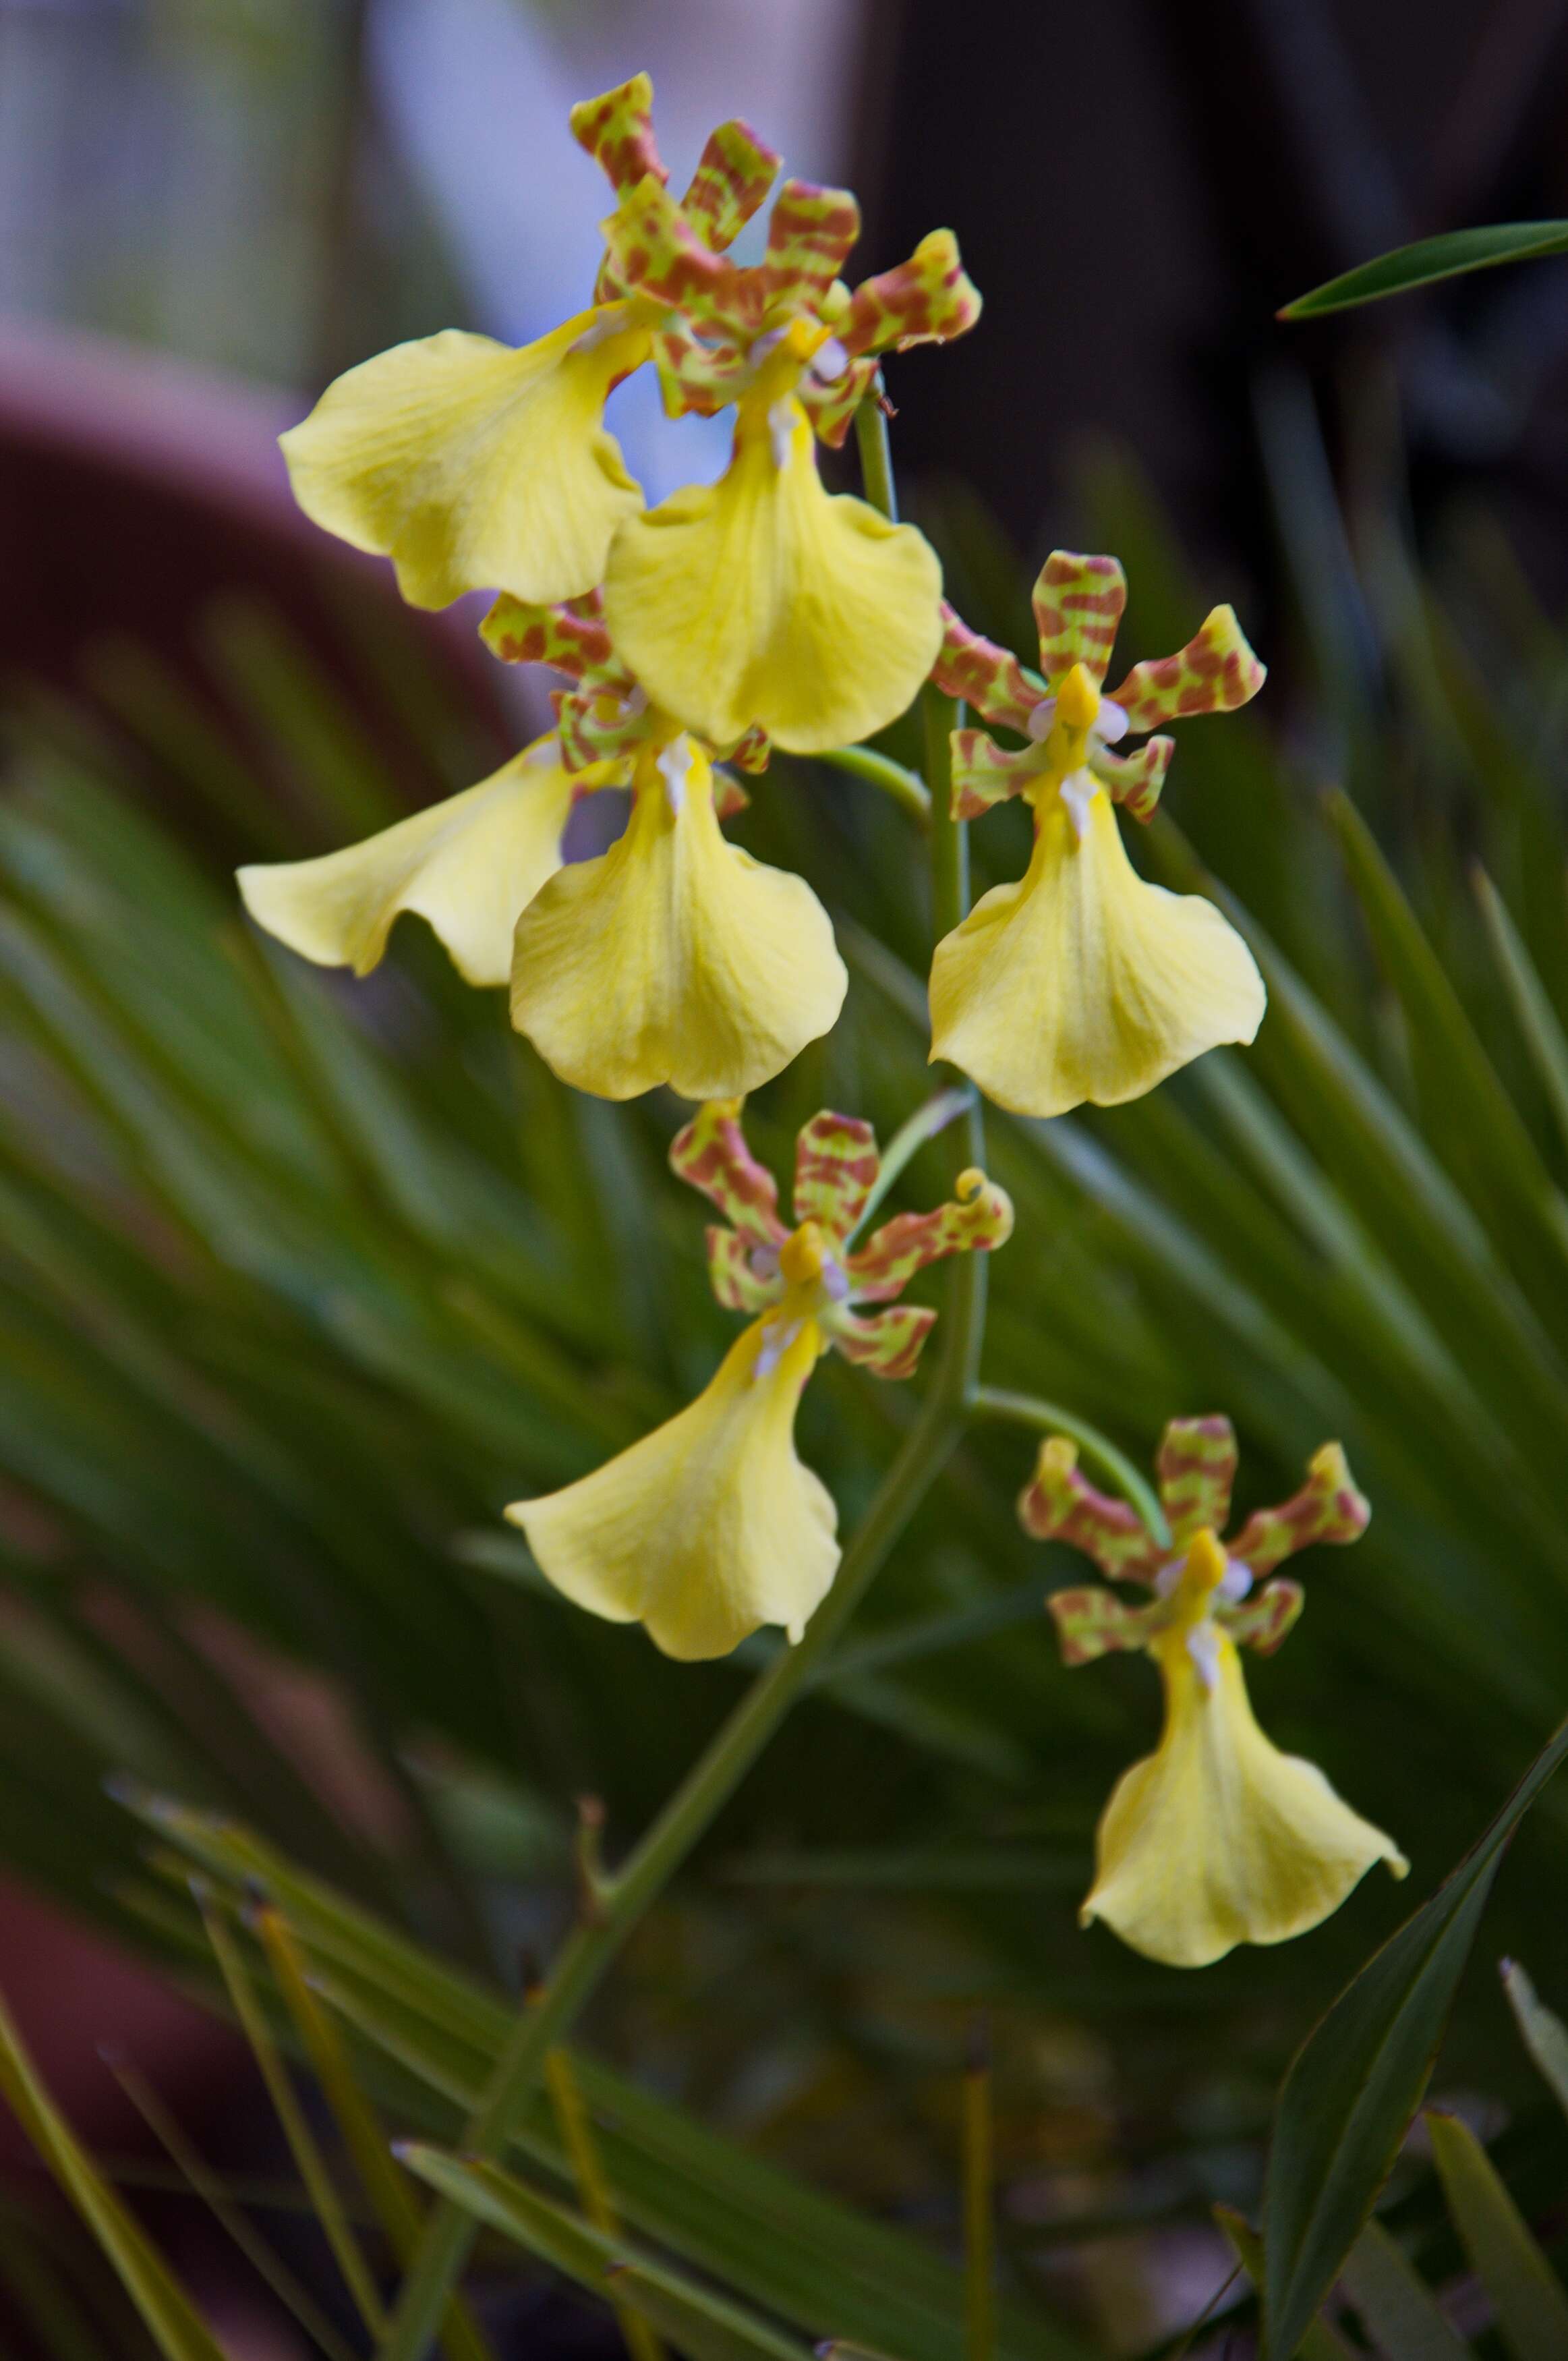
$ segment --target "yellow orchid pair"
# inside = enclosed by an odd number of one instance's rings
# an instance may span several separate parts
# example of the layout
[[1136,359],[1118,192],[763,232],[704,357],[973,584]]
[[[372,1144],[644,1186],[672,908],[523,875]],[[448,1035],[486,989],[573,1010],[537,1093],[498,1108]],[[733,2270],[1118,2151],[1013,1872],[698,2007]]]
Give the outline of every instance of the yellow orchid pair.
[[[860,228],[853,197],[792,180],[779,189],[762,263],[739,267],[727,248],[769,192],[779,160],[739,122],[718,126],[681,203],[670,197],[652,133],[650,82],[644,75],[573,111],[573,129],[618,192],[593,306],[521,352],[454,330],[393,349],[341,378],[283,443],[296,495],[313,520],[363,549],[389,556],[410,601],[436,607],[478,587],[499,592],[484,636],[503,658],[553,664],[576,684],[556,700],[558,727],[479,785],[356,847],[314,862],[246,869],[240,887],[256,920],[309,959],[367,970],[401,910],[426,917],[470,982],[511,984],[513,1020],[565,1081],[620,1099],[664,1083],[689,1098],[740,1094],[770,1079],[837,1020],[847,983],[827,916],[806,886],[725,844],[718,821],[745,800],[714,759],[765,768],[771,745],[815,752],[882,728],[905,708],[929,673],[941,637],[940,566],[921,534],[821,486],[815,443],[839,443],[885,349],[959,335],[980,312],[948,233],[851,293],[836,275]],[[737,408],[733,458],[718,485],[691,488],[648,513],[600,414],[613,384],[652,358],[672,412]],[[632,812],[623,836],[597,860],[564,864],[562,833],[577,796],[630,787]]]

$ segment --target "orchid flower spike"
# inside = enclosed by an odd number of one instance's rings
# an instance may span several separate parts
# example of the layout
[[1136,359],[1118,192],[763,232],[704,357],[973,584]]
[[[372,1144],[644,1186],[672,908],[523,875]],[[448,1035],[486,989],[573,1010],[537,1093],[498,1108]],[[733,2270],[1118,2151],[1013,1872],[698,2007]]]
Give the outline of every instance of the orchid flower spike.
[[941,687],[1027,742],[1008,752],[978,729],[953,733],[953,813],[967,819],[1017,794],[1035,808],[1034,854],[1022,882],[993,888],[937,948],[931,972],[932,1056],[960,1067],[1001,1106],[1045,1117],[1086,1101],[1111,1106],[1145,1094],[1174,1071],[1221,1042],[1251,1042],[1265,1013],[1266,990],[1247,945],[1207,899],[1175,895],[1139,878],[1128,861],[1112,806],[1118,802],[1145,822],[1153,815],[1174,744],[1157,734],[1129,754],[1112,751],[1128,735],[1190,716],[1232,711],[1255,695],[1266,675],[1228,606],[1213,609],[1195,638],[1175,656],[1138,664],[1111,696],[1102,689],[1125,598],[1124,575],[1115,558],[1057,551],[1048,559],[1034,589],[1043,681],[948,609],[935,677]]
[[[663,308],[628,292],[606,269],[590,304],[536,342],[515,350],[489,337],[452,329],[395,346],[337,378],[304,421],[280,438],[296,498],[313,522],[360,549],[392,559],[402,596],[415,606],[438,609],[474,588],[506,589],[526,600],[545,604],[581,596],[600,583],[614,531],[643,503],[601,415],[609,391],[649,357]],[[766,195],[779,161],[741,123],[729,121],[712,133],[681,210],[721,252]],[[571,111],[573,135],[603,165],[616,189],[664,180],[652,127],[652,82],[641,74]]]
[[670,411],[738,409],[731,464],[717,486],[685,488],[652,512],[625,519],[609,554],[606,609],[619,645],[652,697],[704,736],[721,742],[757,724],[790,752],[815,752],[872,733],[898,716],[929,673],[941,640],[939,562],[918,531],[894,524],[861,500],[827,495],[817,470],[816,436],[839,443],[886,350],[953,338],[972,325],[981,308],[949,231],[933,231],[906,262],[850,291],[836,275],[860,231],[859,208],[850,192],[787,180],[777,193],[762,262],[738,267],[652,173],[628,192],[604,229],[615,280],[664,313],[652,348]]
[[672,1144],[671,1168],[707,1196],[727,1218],[707,1230],[708,1276],[720,1304],[751,1317],[706,1389],[686,1409],[591,1475],[552,1495],[509,1507],[545,1576],[578,1605],[614,1622],[641,1621],[663,1653],[685,1661],[726,1655],[760,1625],[781,1624],[795,1642],[832,1583],[839,1563],[836,1508],[825,1486],[795,1455],[793,1422],[801,1392],[819,1357],[831,1348],[885,1379],[911,1376],[937,1313],[894,1301],[928,1263],[956,1252],[992,1250],[1011,1235],[1011,1202],[977,1170],[959,1176],[956,1200],[930,1213],[895,1214],[856,1249],[850,1242],[880,1170],[875,1137],[865,1122],[823,1111],[800,1131],[795,1163],[793,1228],[781,1218],[773,1176],[751,1156],[737,1100],[706,1104]]
[[1288,1555],[1318,1543],[1348,1543],[1364,1532],[1371,1513],[1336,1443],[1315,1453],[1300,1491],[1281,1506],[1255,1512],[1230,1543],[1219,1539],[1228,1522],[1237,1450],[1229,1421],[1214,1416],[1173,1421],[1166,1429],[1156,1466],[1172,1546],[1163,1549],[1128,1504],[1098,1492],[1078,1473],[1076,1446],[1059,1435],[1046,1441],[1018,1510],[1026,1532],[1082,1550],[1112,1581],[1146,1585],[1151,1601],[1131,1606],[1103,1588],[1058,1590],[1048,1598],[1065,1664],[1076,1666],[1112,1651],[1144,1651],[1155,1658],[1164,1686],[1165,1725],[1157,1751],[1122,1775],[1099,1822],[1096,1876],[1079,1915],[1084,1926],[1101,1917],[1135,1949],[1171,1966],[1206,1966],[1243,1941],[1271,1945],[1309,1930],[1332,1914],[1377,1860],[1401,1879],[1409,1866],[1390,1838],[1345,1806],[1315,1764],[1277,1752],[1254,1720],[1237,1645],[1272,1654],[1300,1612],[1302,1590],[1288,1577],[1262,1582]]

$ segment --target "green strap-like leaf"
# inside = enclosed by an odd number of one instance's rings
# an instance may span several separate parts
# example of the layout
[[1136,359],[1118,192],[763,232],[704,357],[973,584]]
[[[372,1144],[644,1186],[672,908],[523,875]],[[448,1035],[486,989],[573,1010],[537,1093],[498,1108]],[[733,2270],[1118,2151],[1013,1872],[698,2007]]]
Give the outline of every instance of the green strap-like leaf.
[[1519,1963],[1506,1960],[1500,1967],[1504,1990],[1531,2058],[1563,2107],[1568,2114],[1568,2028],[1560,2017],[1539,2000],[1531,1979]]
[[1449,2323],[1432,2294],[1392,2236],[1375,2217],[1367,2223],[1341,2271],[1341,2285],[1378,2349],[1393,2361],[1468,2361],[1469,2347]]
[[1431,1897],[1372,1959],[1330,2009],[1298,2053],[1282,2086],[1269,2161],[1265,2215],[1266,2353],[1270,2361],[1287,2361],[1341,2269],[1368,2215],[1420,2101],[1482,1910],[1508,1839],[1568,1751],[1568,1721],[1556,1730],[1477,1844]]
[[102,2177],[52,2103],[5,2006],[0,2003],[0,2094],[101,2246],[167,2361],[225,2361],[225,2356],[164,2262]]
[[1486,226],[1441,235],[1390,251],[1322,284],[1283,307],[1277,316],[1283,320],[1310,318],[1360,305],[1481,269],[1568,252],[1568,221],[1551,220]]
[[402,2162],[437,2191],[605,2300],[638,2312],[694,2361],[806,2361],[806,2348],[775,2331],[762,2320],[644,2259],[621,2240],[610,2238],[496,2167],[459,2158],[421,2144],[409,2144],[397,2150]]
[[[1214,2218],[1229,2242],[1248,2279],[1261,2293],[1264,2256],[1263,2240],[1241,2213],[1223,2203],[1213,2207]],[[1315,2317],[1305,2325],[1294,2351],[1299,2361],[1347,2361],[1349,2348],[1328,2322]]]
[[1472,2265],[1491,2300],[1501,2337],[1514,2361],[1560,2361],[1568,2352],[1568,2299],[1492,2163],[1468,2126],[1454,2116],[1435,2112],[1427,2117],[1435,2162],[1452,2215]]

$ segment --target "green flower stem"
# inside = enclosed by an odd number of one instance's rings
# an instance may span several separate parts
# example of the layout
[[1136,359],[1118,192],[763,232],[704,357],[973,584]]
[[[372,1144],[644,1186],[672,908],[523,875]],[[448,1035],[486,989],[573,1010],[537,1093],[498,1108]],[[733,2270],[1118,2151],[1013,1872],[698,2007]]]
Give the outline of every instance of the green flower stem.
[[872,747],[858,744],[827,750],[815,759],[861,778],[886,793],[915,818],[923,830],[930,827],[931,799],[927,786],[916,773]]
[[893,522],[899,521],[886,413],[883,407],[883,384],[880,370],[868,393],[862,398],[855,412],[855,431],[866,500]]
[[981,1386],[970,1396],[970,1410],[974,1417],[1025,1426],[1041,1433],[1061,1433],[1078,1444],[1083,1454],[1116,1486],[1162,1547],[1170,1546],[1170,1532],[1156,1494],[1131,1462],[1099,1430],[1058,1404],[1028,1395]]
[[[487,2092],[457,2145],[472,2158],[499,2161],[543,2074],[547,2055],[566,2035],[621,1947],[730,1799],[828,1652],[961,1436],[978,1371],[985,1303],[985,1255],[966,1254],[951,1272],[941,1357],[917,1415],[843,1557],[833,1587],[797,1643],[756,1680],[620,1871],[598,1887],[591,1908],[560,1951],[546,1986],[519,2014]],[[377,2361],[422,2361],[471,2251],[478,2225],[466,2212],[445,2200],[431,2213]],[[950,700],[927,691],[926,719],[931,768],[932,910],[939,933],[960,922],[967,906],[967,854],[963,829],[950,819],[947,735],[954,719]],[[894,503],[884,421],[873,400],[856,413],[869,496],[890,516]],[[968,1090],[962,1165],[983,1161],[983,1136],[977,1095]]]

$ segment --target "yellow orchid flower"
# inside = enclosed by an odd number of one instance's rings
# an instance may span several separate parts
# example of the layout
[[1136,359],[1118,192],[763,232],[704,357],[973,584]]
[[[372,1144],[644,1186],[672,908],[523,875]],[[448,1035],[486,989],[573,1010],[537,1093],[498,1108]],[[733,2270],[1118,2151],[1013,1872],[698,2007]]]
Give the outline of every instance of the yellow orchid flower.
[[671,1168],[717,1204],[730,1224],[707,1231],[709,1277],[720,1303],[752,1316],[706,1389],[685,1411],[594,1473],[550,1496],[509,1506],[543,1574],[574,1602],[614,1622],[641,1621],[663,1653],[686,1661],[726,1654],[762,1624],[779,1624],[796,1642],[837,1572],[836,1508],[822,1483],[795,1455],[793,1427],[797,1400],[819,1356],[831,1348],[884,1378],[910,1376],[936,1313],[893,1301],[919,1268],[952,1252],[993,1249],[1012,1230],[1011,1202],[977,1170],[960,1177],[958,1201],[927,1214],[897,1214],[855,1250],[851,1240],[879,1172],[878,1148],[868,1124],[824,1111],[802,1129],[796,1150],[793,1229],[781,1219],[773,1177],[750,1155],[737,1100],[705,1105],[672,1145]]
[[847,495],[828,496],[820,482],[810,421],[793,390],[808,335],[792,332],[740,406],[731,464],[717,486],[686,488],[653,511],[629,521],[610,547],[605,583],[606,613],[618,645],[652,697],[706,736],[723,741],[756,724],[789,752],[816,752],[869,735],[905,710],[929,673],[941,640],[939,563],[916,528],[893,525],[868,503]]
[[252,919],[291,949],[318,964],[349,966],[361,977],[379,963],[397,916],[411,912],[427,919],[466,982],[482,987],[506,984],[511,972],[513,938],[518,917],[561,863],[562,834],[576,798],[600,786],[626,784],[630,765],[610,761],[574,772],[566,769],[556,734],[541,737],[484,781],[353,846],[310,861],[248,865],[237,873],[241,895]]
[[670,725],[670,737],[645,741],[635,759],[630,823],[604,855],[558,869],[524,909],[515,930],[511,972],[511,1019],[563,1080],[587,1092],[619,1101],[663,1083],[690,1099],[744,1093],[780,1072],[807,1042],[831,1030],[849,982],[827,913],[804,880],[762,863],[724,840],[718,822],[712,766],[699,744]]
[[880,352],[963,334],[981,310],[949,232],[933,232],[907,262],[850,292],[835,274],[859,233],[859,209],[850,193],[787,181],[774,203],[764,261],[744,269],[714,250],[654,176],[646,176],[604,226],[612,268],[635,298],[667,307],[653,352],[672,412],[739,407],[731,463],[718,485],[685,489],[651,513],[626,518],[614,537],[605,576],[606,611],[619,647],[653,700],[703,735],[721,743],[757,725],[790,752],[817,752],[882,728],[907,706],[930,671],[941,640],[939,562],[921,534],[849,496],[829,497],[818,478],[814,432],[837,444],[874,378]]
[[[486,336],[452,329],[397,346],[351,369],[330,385],[307,419],[280,438],[296,499],[313,522],[363,550],[392,559],[402,595],[417,607],[440,608],[473,588],[505,589],[528,601],[547,603],[582,596],[599,583],[615,528],[641,506],[641,496],[601,417],[611,388],[648,358],[663,308],[623,290],[607,264],[593,303],[537,341],[516,350]],[[717,251],[727,246],[767,192],[779,160],[740,123],[728,123],[712,134],[682,208]],[[573,134],[602,163],[618,190],[664,177],[652,136],[652,82],[641,76],[572,110]]]
[[[724,840],[718,822],[747,800],[736,779],[712,767],[708,751],[650,700],[613,648],[596,598],[553,609],[527,606],[503,594],[481,627],[488,645],[506,661],[547,661],[576,680],[573,690],[552,695],[564,756],[571,767],[616,763],[633,791],[630,824],[602,856],[557,870],[529,905],[516,927],[511,968],[511,1017],[564,1081],[598,1095],[622,1100],[664,1083],[688,1098],[740,1095],[773,1076],[836,1021],[848,984],[828,916],[805,881],[759,862]],[[727,758],[754,772],[767,766],[771,747],[754,730],[724,749]]]
[[1266,991],[1250,950],[1222,914],[1203,897],[1176,895],[1139,878],[1128,861],[1112,805],[1119,801],[1146,821],[1154,809],[1173,748],[1169,737],[1154,736],[1131,756],[1110,751],[1125,735],[1173,719],[1234,709],[1255,694],[1265,675],[1229,608],[1214,609],[1193,641],[1175,656],[1138,665],[1111,697],[1101,692],[1126,589],[1116,560],[1058,551],[1047,561],[1034,593],[1044,682],[1026,673],[1011,654],[969,631],[950,610],[935,678],[949,694],[968,698],[992,723],[1021,732],[1027,743],[1008,752],[978,730],[954,732],[953,811],[967,819],[1011,795],[1025,795],[1035,810],[1035,842],[1026,876],[987,893],[936,950],[931,973],[932,1056],[960,1067],[1001,1106],[1048,1117],[1084,1102],[1114,1105],[1144,1094],[1181,1066],[1221,1042],[1251,1042],[1265,1014]]
[[1169,1965],[1201,1967],[1242,1943],[1274,1944],[1310,1929],[1332,1913],[1376,1861],[1402,1879],[1409,1866],[1391,1839],[1344,1804],[1315,1764],[1277,1750],[1255,1723],[1247,1695],[1237,1642],[1271,1654],[1299,1615],[1303,1594],[1288,1578],[1253,1587],[1289,1554],[1316,1543],[1350,1543],[1365,1530],[1370,1512],[1336,1444],[1315,1454],[1301,1491],[1282,1506],[1255,1512],[1233,1542],[1223,1544],[1236,1456],[1230,1422],[1212,1417],[1171,1422],[1157,1463],[1173,1549],[1164,1552],[1128,1505],[1095,1491],[1077,1471],[1075,1446],[1060,1436],[1046,1441],[1019,1510],[1027,1532],[1084,1550],[1109,1577],[1148,1585],[1153,1601],[1131,1607],[1102,1589],[1057,1591],[1048,1599],[1067,1664],[1079,1664],[1115,1649],[1152,1654],[1162,1676],[1166,1719],[1157,1751],[1123,1773],[1099,1823],[1095,1881],[1080,1911],[1082,1925],[1102,1918],[1135,1949]]

